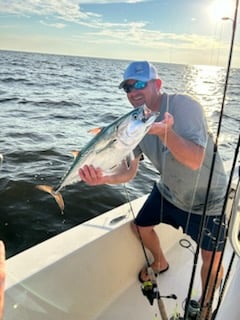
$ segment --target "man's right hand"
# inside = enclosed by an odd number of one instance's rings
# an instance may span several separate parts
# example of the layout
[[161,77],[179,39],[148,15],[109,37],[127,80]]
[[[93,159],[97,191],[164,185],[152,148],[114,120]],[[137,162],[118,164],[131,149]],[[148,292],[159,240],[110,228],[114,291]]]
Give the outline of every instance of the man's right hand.
[[99,168],[95,168],[94,166],[90,165],[91,166],[86,165],[78,171],[81,179],[86,183],[93,186],[96,185],[104,184],[105,182],[105,181],[102,170]]

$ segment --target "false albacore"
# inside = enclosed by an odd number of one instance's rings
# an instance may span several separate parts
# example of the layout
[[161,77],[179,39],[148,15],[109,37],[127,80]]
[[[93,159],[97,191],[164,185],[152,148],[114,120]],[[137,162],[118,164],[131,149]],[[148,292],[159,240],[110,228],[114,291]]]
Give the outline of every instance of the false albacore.
[[64,202],[60,192],[65,186],[81,181],[79,174],[79,169],[86,165],[92,165],[96,168],[101,168],[104,174],[114,173],[117,169],[124,159],[129,160],[132,156],[132,152],[148,131],[155,120],[159,113],[150,111],[146,106],[141,106],[122,116],[109,125],[101,129],[99,133],[87,143],[83,149],[79,152],[75,153],[75,159],[68,171],[63,177],[59,185],[55,189],[46,185],[41,185],[35,186],[39,189],[48,192],[54,197],[60,208],[62,213],[64,209]]

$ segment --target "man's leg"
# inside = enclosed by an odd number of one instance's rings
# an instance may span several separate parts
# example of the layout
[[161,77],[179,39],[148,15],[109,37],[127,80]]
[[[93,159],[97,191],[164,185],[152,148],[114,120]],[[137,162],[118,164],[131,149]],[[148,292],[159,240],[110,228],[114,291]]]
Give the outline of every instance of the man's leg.
[[[213,263],[211,274],[209,281],[206,293],[206,296],[202,305],[206,307],[204,309],[203,307],[202,319],[207,320],[206,316],[208,311],[207,304],[210,300],[213,294],[213,287],[217,276],[217,272],[222,253],[223,252],[216,252],[215,257]],[[202,249],[201,251],[202,255],[202,258],[203,262],[201,272],[202,286],[202,290],[203,292],[206,285],[206,282],[208,274],[209,268],[210,270],[210,265],[213,252]],[[216,285],[216,289],[220,286],[222,278],[223,278],[223,266],[221,266]]]
[[[145,227],[136,226],[133,222],[132,224],[132,228],[134,232],[138,237],[139,239],[139,233],[140,233],[144,246],[152,253],[154,261],[153,262],[151,266],[154,271],[159,272],[162,270],[164,270],[168,267],[168,263],[161,248],[159,239],[155,231],[153,226]],[[148,277],[146,273],[146,269],[142,269],[141,279],[147,281]]]

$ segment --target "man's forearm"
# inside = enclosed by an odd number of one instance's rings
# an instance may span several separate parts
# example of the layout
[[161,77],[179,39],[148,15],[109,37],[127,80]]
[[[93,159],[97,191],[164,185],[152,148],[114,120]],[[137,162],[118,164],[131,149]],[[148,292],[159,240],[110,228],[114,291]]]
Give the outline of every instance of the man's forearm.
[[204,158],[205,150],[203,147],[183,138],[176,134],[174,130],[170,129],[172,130],[168,130],[166,134],[162,140],[172,154],[179,162],[193,170],[196,170],[200,168]]

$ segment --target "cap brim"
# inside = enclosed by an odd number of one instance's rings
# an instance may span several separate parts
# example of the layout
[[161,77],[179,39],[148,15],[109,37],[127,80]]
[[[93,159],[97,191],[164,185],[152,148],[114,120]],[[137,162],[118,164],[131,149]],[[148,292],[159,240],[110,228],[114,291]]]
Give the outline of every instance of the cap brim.
[[125,80],[120,83],[118,88],[121,89],[122,89],[124,85],[128,80]]
[[142,77],[136,76],[138,77],[134,76],[132,77],[130,77],[122,81],[119,86],[119,89],[122,89],[125,83],[129,80],[144,81],[145,83],[145,81],[147,82],[151,80],[147,78],[140,76]]

